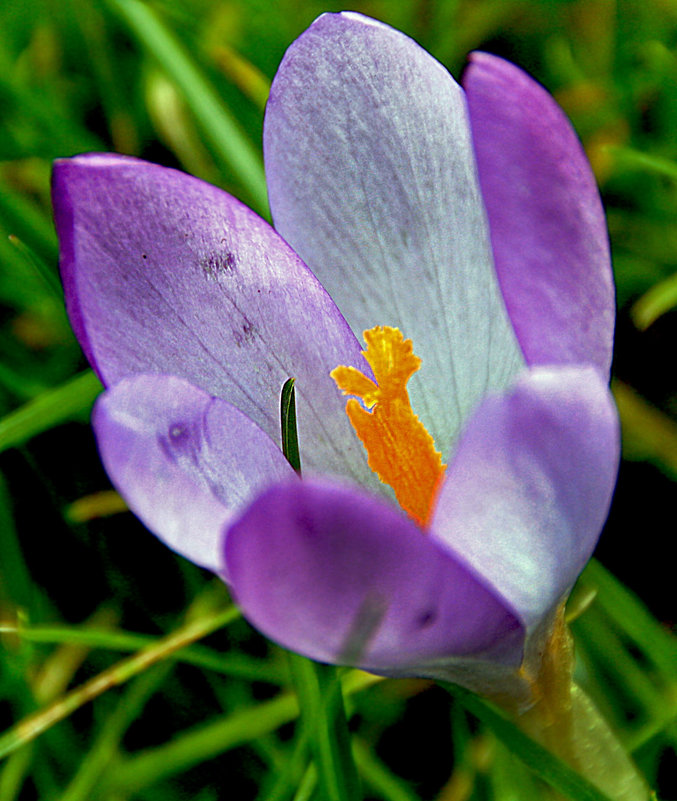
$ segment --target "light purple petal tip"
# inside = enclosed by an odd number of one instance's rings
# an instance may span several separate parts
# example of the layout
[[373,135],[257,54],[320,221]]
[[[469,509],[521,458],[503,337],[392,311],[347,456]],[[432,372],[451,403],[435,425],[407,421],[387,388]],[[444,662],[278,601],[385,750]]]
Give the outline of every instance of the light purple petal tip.
[[231,527],[226,540],[226,563],[235,598],[250,621],[270,638],[291,649],[322,661],[356,664],[378,672],[420,672],[423,665],[460,658],[491,657],[498,662],[520,664],[523,630],[506,605],[399,511],[356,490],[317,481],[305,481],[275,486],[261,495]]
[[474,53],[464,77],[480,183],[489,221],[496,269],[508,310],[528,364],[592,363],[606,376],[610,368],[614,322],[615,300],[606,223],[597,187],[583,148],[567,118],[546,90],[514,65],[487,53]]
[[320,278],[357,334],[376,325],[398,326],[423,360],[423,368],[409,384],[413,406],[444,453],[467,416],[487,390],[504,389],[524,363],[494,272],[486,218],[480,194],[463,92],[444,67],[411,39],[388,26],[355,13],[324,14],[289,47],[272,84],[264,125],[264,153],[271,208],[276,228]]
[[352,364],[367,370],[357,341],[335,305],[313,275],[269,225],[227,193],[183,173],[127,157],[94,153],[54,164],[53,197],[62,255],[61,266],[71,320],[87,355],[106,385],[137,372],[180,375],[209,393],[233,403],[274,439],[279,435],[279,391],[288,377],[296,377],[299,435],[306,465],[368,483],[374,481],[344,411],[344,403],[328,373],[339,364]]
[[607,514],[616,479],[619,456],[619,430],[617,414],[608,389],[594,368],[533,368],[522,376],[510,392],[485,400],[467,425],[447,470],[432,524],[433,533],[479,572],[521,616],[527,625],[533,626],[567,594],[594,549]]
[[132,511],[166,544],[192,561],[215,572],[223,571],[221,542],[227,522],[259,491],[269,483],[293,476],[293,471],[277,446],[250,420],[234,407],[175,377],[139,375],[119,382],[101,396],[96,405],[93,422],[102,459],[112,482],[124,497]]

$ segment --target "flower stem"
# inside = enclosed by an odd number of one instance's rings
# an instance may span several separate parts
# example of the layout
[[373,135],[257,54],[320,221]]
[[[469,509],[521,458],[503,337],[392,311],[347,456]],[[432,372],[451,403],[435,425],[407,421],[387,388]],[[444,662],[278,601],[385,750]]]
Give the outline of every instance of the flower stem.
[[629,757],[588,697],[573,681],[574,652],[573,641],[564,618],[563,607],[557,613],[534,684],[535,704],[517,716],[516,723],[530,736],[572,767],[615,801],[640,801],[649,797],[649,791]]

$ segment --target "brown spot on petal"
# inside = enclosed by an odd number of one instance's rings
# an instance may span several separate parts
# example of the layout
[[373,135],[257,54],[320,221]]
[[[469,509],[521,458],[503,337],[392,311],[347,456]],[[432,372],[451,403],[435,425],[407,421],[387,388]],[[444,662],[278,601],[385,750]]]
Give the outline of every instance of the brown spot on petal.
[[219,280],[220,278],[227,277],[235,272],[237,268],[237,259],[234,253],[227,251],[211,254],[202,260],[201,265],[204,273],[207,278],[211,280]]

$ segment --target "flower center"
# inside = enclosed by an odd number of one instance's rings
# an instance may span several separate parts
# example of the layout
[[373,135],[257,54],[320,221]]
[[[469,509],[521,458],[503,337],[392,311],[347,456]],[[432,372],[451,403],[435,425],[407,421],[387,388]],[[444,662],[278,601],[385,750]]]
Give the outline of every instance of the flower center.
[[[436,493],[446,468],[431,436],[412,409],[406,387],[410,376],[420,368],[421,359],[414,354],[412,341],[404,338],[398,328],[378,326],[364,332],[364,337],[367,347],[363,354],[373,371],[375,382],[353,367],[340,365],[329,374],[343,394],[355,396],[346,402],[346,412],[355,431],[367,451],[369,467],[376,473],[381,481],[391,486],[401,507],[421,526],[426,526],[432,514]],[[366,410],[356,398],[361,398],[367,408]]]

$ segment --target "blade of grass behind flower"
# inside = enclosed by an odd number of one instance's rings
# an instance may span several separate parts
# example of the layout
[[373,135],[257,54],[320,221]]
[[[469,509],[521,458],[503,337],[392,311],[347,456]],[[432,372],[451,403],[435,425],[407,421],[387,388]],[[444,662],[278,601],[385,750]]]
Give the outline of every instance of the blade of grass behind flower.
[[[85,645],[91,648],[99,648],[123,652],[131,652],[154,645],[158,642],[159,638],[147,635],[119,631],[95,629],[83,626],[6,626],[0,627],[0,633],[11,633],[28,642],[59,644],[68,643]],[[188,664],[223,675],[274,684],[281,684],[281,676],[278,668],[241,653],[218,653],[208,648],[193,644],[169,656],[170,660]]]
[[107,0],[109,6],[126,24],[133,35],[156,60],[181,91],[187,104],[199,122],[215,151],[240,182],[254,209],[264,216],[268,214],[267,192],[261,157],[223,103],[214,89],[178,41],[151,8],[138,0]]
[[91,66],[91,72],[106,119],[109,135],[115,150],[124,153],[136,153],[139,149],[139,133],[137,129],[137,122],[130,110],[126,84],[119,80],[119,72],[111,36],[107,35],[104,18],[99,8],[88,0],[72,0],[73,10],[73,20],[80,30],[85,51]]
[[115,709],[106,719],[97,738],[86,756],[80,761],[78,770],[64,792],[58,801],[89,801],[105,769],[117,754],[120,741],[126,731],[140,713],[148,700],[152,696],[169,673],[170,665],[165,663],[153,667],[135,679],[119,700]]
[[56,425],[88,414],[96,397],[102,391],[101,383],[91,370],[87,370],[58,387],[48,390],[7,415],[0,420],[0,452],[23,443],[32,437]]
[[352,747],[354,759],[360,773],[365,783],[372,788],[383,801],[417,801],[417,797],[406,785],[404,781],[391,772],[387,766],[377,757],[361,739],[353,738]]
[[175,156],[185,171],[212,184],[218,184],[221,179],[219,169],[205,143],[194,117],[176,86],[159,67],[147,70],[144,83],[144,93],[146,109],[159,139]]
[[18,72],[14,67],[15,56],[5,44],[4,40],[0,36],[0,93],[3,97],[4,107],[11,108],[13,104],[20,108],[25,123],[23,128],[16,138],[15,146],[19,152],[11,155],[25,156],[44,155],[51,156],[58,154],[101,150],[101,140],[85,127],[73,122],[71,118],[72,111],[60,104],[57,99],[62,94],[58,91],[46,91],[25,85],[17,78]]
[[[261,736],[294,719],[298,713],[298,707],[294,696],[283,694],[271,700],[237,712],[222,720],[216,720],[176,738],[167,744],[131,757],[117,766],[114,774],[107,778],[105,788],[106,792],[132,793]],[[575,801],[611,801],[608,797],[599,791],[560,760],[525,735],[513,724],[480,699],[457,687],[447,686],[448,690],[475,716],[488,726],[508,748],[527,764],[530,769],[557,790]],[[365,688],[382,679],[352,670],[345,677],[344,692],[351,693]]]
[[311,748],[318,771],[318,780],[328,801],[358,801],[361,797],[355,764],[353,759],[347,722],[345,715],[341,685],[337,675],[337,669],[332,666],[319,664],[296,654],[289,653],[289,661],[301,712],[301,723],[309,732]]
[[7,761],[0,772],[0,797],[5,801],[14,801],[19,795],[22,789],[26,776],[29,772],[34,756],[34,751],[32,747],[28,746],[13,754]]
[[53,279],[56,280],[56,266],[58,259],[58,248],[56,236],[50,219],[33,203],[10,188],[4,180],[0,180],[0,223],[9,235],[15,235],[30,248],[45,265],[52,266]]
[[[16,648],[8,662],[10,666],[17,674],[17,681],[12,683],[12,690],[9,696],[13,708],[27,712],[36,706],[49,704],[64,691],[88,655],[88,649],[80,644],[65,644],[53,650],[46,658],[40,658],[39,663],[30,652],[17,657]],[[37,782],[39,797],[54,798],[56,778],[51,766],[42,761],[35,742],[28,742],[14,752],[2,766],[0,777],[0,800],[9,801],[20,796],[24,783],[29,777]],[[68,730],[60,732],[58,738],[51,738],[48,747],[58,765],[67,764],[70,756],[76,747],[72,732]],[[94,614],[95,621],[107,616],[107,611]]]
[[[595,661],[603,666],[616,681],[604,681],[597,689],[595,696],[611,715],[618,709],[627,709],[629,704],[640,702],[641,708],[632,715],[635,726],[628,732],[627,716],[623,715],[618,723],[626,730],[623,739],[628,751],[633,752],[661,733],[673,748],[677,748],[677,730],[673,724],[677,719],[677,676],[675,669],[677,662],[677,639],[656,621],[639,599],[597,561],[593,560],[588,566],[580,581],[597,589],[596,605],[574,625],[584,659],[588,652],[595,654]],[[593,671],[586,680],[594,691],[596,677]],[[620,634],[622,638],[625,655],[617,656]]]
[[608,148],[610,154],[618,162],[620,166],[630,169],[642,170],[652,172],[677,180],[677,163],[671,160],[639,151],[628,147],[620,147],[614,146]]
[[290,797],[295,787],[299,787],[311,763],[309,755],[309,733],[296,728],[295,739],[292,751],[284,763],[274,772],[269,772],[269,779],[264,781],[259,788],[256,801],[284,801]]
[[11,243],[18,251],[21,255],[23,259],[32,270],[42,278],[46,287],[48,288],[52,295],[60,300],[64,297],[61,283],[54,269],[48,265],[25,243],[14,234],[10,234],[8,238]]
[[269,79],[261,72],[253,64],[232,48],[224,44],[220,44],[211,51],[210,55],[219,70],[246,96],[263,112],[265,108],[271,85]]
[[[106,778],[104,791],[113,794],[130,795],[142,789],[275,730],[284,724],[293,721],[299,713],[297,697],[291,693],[284,693],[268,701],[240,710],[222,719],[217,719],[178,735],[170,742],[134,755],[117,765],[115,772]],[[344,696],[360,692],[384,679],[355,669],[341,676]]]
[[115,770],[104,779],[102,790],[112,796],[132,796],[152,784],[175,775],[231,749],[256,739],[294,720],[298,714],[298,703],[295,695],[285,692],[270,700],[237,711],[227,717],[216,719],[176,737],[164,745],[138,753],[117,764]]
[[12,514],[12,506],[3,475],[0,472],[0,565],[2,569],[0,576],[0,604],[10,603],[15,607],[31,608],[36,598],[40,593],[31,580],[31,575],[27,568],[19,542]]
[[600,609],[591,609],[577,621],[575,628],[576,637],[584,641],[597,666],[603,666],[607,681],[622,688],[626,695],[619,707],[627,712],[628,701],[640,707],[646,716],[652,717],[665,707],[666,700],[656,687],[656,679],[646,669],[646,664],[640,664],[627,647],[627,641],[620,637],[617,628]]
[[149,647],[120,662],[69,693],[49,706],[24,719],[0,736],[0,759],[12,753],[41,734],[108,689],[126,682],[152,665],[167,658],[177,650],[204,637],[238,618],[240,614],[236,607],[230,607],[224,611],[196,619]]
[[598,561],[593,559],[589,563],[584,572],[582,580],[598,587],[598,601],[612,620],[633,640],[642,652],[661,672],[669,680],[674,681],[677,658],[677,638],[670,635],[650,613],[644,604]]
[[613,380],[612,391],[617,404],[621,420],[623,457],[632,461],[651,461],[668,476],[677,479],[677,425],[674,420],[643,398],[633,388],[618,380]]
[[[263,735],[294,719],[299,712],[295,696],[283,694],[273,699],[237,712],[222,720],[217,720],[178,736],[166,744],[133,756],[117,765],[115,772],[106,778],[104,790],[110,793],[131,794]],[[479,719],[520,759],[537,775],[566,797],[578,801],[612,801],[607,796],[581,777],[563,762],[532,740],[488,704],[470,693],[452,685],[443,685],[472,714]],[[348,694],[362,690],[383,679],[358,671],[349,671],[343,681],[344,693]]]
[[[667,677],[669,682],[660,688],[660,678],[652,671],[646,670],[646,664],[638,660],[631,669],[633,676],[629,680],[622,666],[634,655],[631,650],[635,646],[626,642],[626,652],[619,665],[613,663],[614,651],[605,649],[610,637],[618,641],[617,630],[602,610],[599,615],[601,622],[591,627],[576,625],[577,655],[587,669],[583,677],[586,690],[595,700],[604,716],[614,723],[614,728],[628,752],[633,754],[650,740],[662,733],[665,740],[665,746],[677,750],[677,697],[675,690],[675,677]],[[632,692],[636,683],[650,685],[637,693]],[[647,700],[642,699],[650,693]]]
[[634,323],[641,330],[645,330],[661,316],[677,306],[677,272],[652,287],[641,297],[635,302],[631,309],[631,315]]
[[297,791],[294,795],[292,801],[311,801],[318,781],[317,770],[315,764],[310,763],[298,787]]

